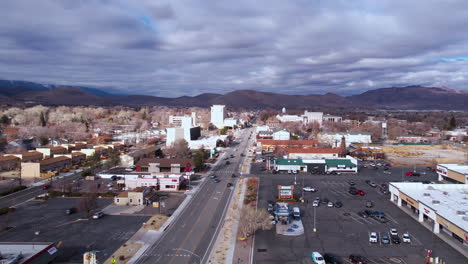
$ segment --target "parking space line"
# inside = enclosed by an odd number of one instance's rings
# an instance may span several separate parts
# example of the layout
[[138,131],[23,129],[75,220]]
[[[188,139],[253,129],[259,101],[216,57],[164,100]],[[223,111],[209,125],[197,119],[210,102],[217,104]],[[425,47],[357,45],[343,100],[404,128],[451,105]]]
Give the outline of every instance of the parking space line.
[[379,260],[383,262],[385,264],[391,264],[393,263],[389,262],[382,258],[379,258]]
[[367,258],[369,261],[370,262],[374,263],[379,264],[379,262],[376,262],[372,259],[371,258]]
[[396,224],[399,224],[396,220],[387,213],[385,216],[386,218],[390,218],[388,219]]
[[378,236],[380,247],[382,244],[382,239],[381,241],[382,235],[381,237],[381,232],[378,232],[379,238]]
[[[410,244],[415,246],[419,246],[423,244],[413,235],[408,232],[408,233],[410,236],[411,242]],[[417,241],[417,243],[413,244],[413,239]]]

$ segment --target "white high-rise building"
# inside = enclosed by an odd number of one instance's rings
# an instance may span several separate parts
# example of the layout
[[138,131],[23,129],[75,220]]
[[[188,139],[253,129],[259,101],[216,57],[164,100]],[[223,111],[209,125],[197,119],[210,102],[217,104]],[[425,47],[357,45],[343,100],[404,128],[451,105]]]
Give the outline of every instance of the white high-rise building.
[[226,115],[224,111],[225,105],[213,105],[211,108],[211,123],[218,128],[223,128],[224,126],[224,120],[226,117]]
[[192,122],[192,126],[197,126],[197,117],[196,112],[192,112],[191,114]]

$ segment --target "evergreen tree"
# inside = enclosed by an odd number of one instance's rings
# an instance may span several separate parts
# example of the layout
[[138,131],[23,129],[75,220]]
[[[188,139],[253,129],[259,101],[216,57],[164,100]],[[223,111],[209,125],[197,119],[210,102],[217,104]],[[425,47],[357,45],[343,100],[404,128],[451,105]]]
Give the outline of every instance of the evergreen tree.
[[40,119],[40,125],[43,127],[45,127],[47,123],[45,116],[43,112],[41,112]]
[[449,129],[451,130],[455,128],[456,128],[457,125],[456,120],[454,116],[452,116],[449,122]]

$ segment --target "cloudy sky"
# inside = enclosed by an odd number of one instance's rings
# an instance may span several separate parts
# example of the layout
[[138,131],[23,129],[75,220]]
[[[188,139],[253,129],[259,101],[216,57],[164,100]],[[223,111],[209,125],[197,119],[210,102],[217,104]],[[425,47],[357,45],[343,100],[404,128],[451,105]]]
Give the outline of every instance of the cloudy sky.
[[464,0],[280,0],[186,0],[2,0],[0,4],[0,79],[37,81],[43,83],[106,87],[129,93],[168,96],[194,95],[206,92],[221,93],[244,89],[294,94],[326,93],[351,94],[382,87],[413,85],[440,85],[468,91],[468,1]]

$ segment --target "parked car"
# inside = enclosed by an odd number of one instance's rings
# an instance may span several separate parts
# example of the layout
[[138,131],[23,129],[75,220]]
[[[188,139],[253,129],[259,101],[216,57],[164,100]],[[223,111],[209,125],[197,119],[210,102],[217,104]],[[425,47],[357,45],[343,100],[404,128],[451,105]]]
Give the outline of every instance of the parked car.
[[368,208],[372,208],[373,206],[373,202],[369,200],[367,201],[366,202],[366,207]]
[[389,171],[389,167],[384,167],[384,173],[389,172],[388,169]]
[[356,189],[356,194],[358,194],[362,196],[364,196],[366,193],[362,190],[358,189],[357,191]]
[[334,204],[336,208],[341,208],[343,205],[343,203],[339,201],[338,201]]
[[403,243],[411,243],[411,241],[410,237],[408,233],[403,233],[402,236]]
[[103,217],[104,215],[105,214],[101,211],[94,213],[92,217],[94,219],[99,219]]
[[107,187],[110,187],[108,188],[113,187],[113,182],[112,184],[111,182],[107,184]]
[[328,253],[327,253],[323,255],[324,259],[327,264],[341,264],[341,260],[340,262],[339,257],[333,255]]
[[217,176],[215,175],[210,175],[210,178],[213,179],[217,178]]
[[400,244],[401,242],[401,241],[398,235],[392,235],[391,238],[392,243],[395,244]]
[[231,176],[233,178],[237,177],[237,175],[233,173]]
[[358,255],[350,255],[349,257],[349,261],[354,264],[365,264],[367,263],[365,259],[362,256]]
[[348,183],[350,186],[354,186],[355,184],[355,182],[353,181],[348,181]]
[[233,184],[229,182],[228,184],[227,182],[227,187],[229,187],[233,186]]
[[217,179],[212,180],[215,182],[213,183],[219,183],[220,181],[220,180],[216,178]]
[[327,204],[327,205],[329,208],[334,207],[334,203],[331,201],[330,200]]
[[374,188],[378,186],[377,185],[375,182],[371,181],[369,184],[370,186]]
[[370,217],[369,216],[368,214],[363,211],[359,211],[357,214],[361,217],[366,218]]
[[390,239],[389,239],[388,235],[383,235],[381,239],[382,244],[389,244],[390,243]]
[[389,221],[383,216],[376,216],[373,218],[381,223],[386,223]]
[[348,192],[353,195],[356,195],[357,194],[356,190],[357,191],[355,187],[351,186],[350,188],[349,186],[349,191]]
[[230,161],[226,161],[226,165],[229,165],[230,163]]
[[369,242],[372,243],[378,243],[378,239],[377,234],[376,232],[371,232],[369,235]]
[[420,173],[414,172],[413,172],[409,171],[411,172],[407,172],[406,171],[405,176],[420,176]]
[[316,192],[316,189],[311,187],[305,187],[304,186],[303,191],[310,192]]
[[324,198],[321,203],[325,205],[327,205],[329,202],[328,198]]
[[318,199],[316,199],[314,200],[312,205],[315,207],[318,207],[320,204],[320,200]]
[[390,235],[394,236],[392,235],[398,235],[397,229],[393,228],[391,229],[390,230]]
[[311,257],[313,262],[317,264],[326,264],[326,263],[322,255],[318,252],[312,252]]

